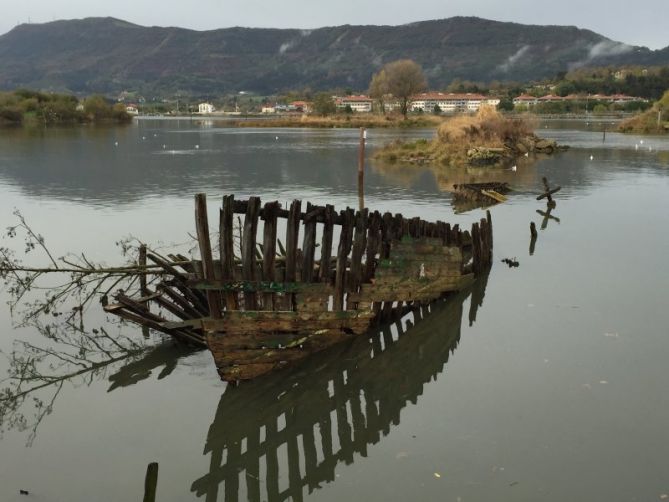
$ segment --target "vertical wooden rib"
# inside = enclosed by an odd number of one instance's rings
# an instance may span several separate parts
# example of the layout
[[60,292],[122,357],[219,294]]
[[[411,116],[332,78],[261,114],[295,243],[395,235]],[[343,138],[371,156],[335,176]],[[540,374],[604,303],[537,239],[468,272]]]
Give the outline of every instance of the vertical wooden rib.
[[[297,258],[297,246],[299,235],[300,214],[301,206],[301,201],[295,199],[291,204],[287,220],[286,241],[286,257],[285,282],[296,282]],[[293,310],[294,303],[292,294],[287,294],[285,303],[283,307],[286,310]]]
[[[364,254],[367,242],[366,243],[367,236],[366,236],[368,221],[368,209],[363,209],[362,211],[358,211],[355,216],[355,227],[352,250],[351,256],[350,277],[351,283],[347,285],[348,292],[357,292],[363,280],[363,271],[362,258]],[[358,306],[351,303],[347,307],[348,310],[352,310]]]
[[381,259],[387,259],[390,255],[390,248],[393,237],[392,228],[393,230],[393,218],[391,213],[387,212],[383,214],[382,225],[382,236]]
[[342,221],[342,227],[337,255],[335,284],[334,297],[334,310],[339,311],[343,310],[343,303],[345,288],[347,262],[348,255],[351,249],[352,236],[353,234],[354,216],[353,209],[348,209],[340,212],[340,216]]
[[[221,270],[221,277],[223,281],[230,281],[234,280],[234,260],[233,217],[234,195],[223,196],[222,210],[220,210],[219,233],[219,239]],[[229,292],[225,294],[225,300],[226,310],[237,310],[237,298],[234,293]]]
[[299,236],[299,228],[301,201],[295,200],[291,203],[287,223],[286,246],[286,282],[295,282],[296,278],[297,244]]
[[147,248],[145,244],[141,244],[139,248],[138,264],[142,271],[139,277],[141,295],[145,297],[148,293],[147,284],[147,276],[145,270],[147,263]]
[[301,278],[303,282],[313,282],[315,274],[314,271],[314,265],[316,241],[316,231],[317,221],[316,219],[317,213],[311,203],[308,202],[304,222],[303,255],[302,274]]
[[[195,215],[197,236],[202,262],[203,278],[206,280],[215,280],[215,274],[209,232],[206,201],[206,195],[202,193],[195,195]],[[221,318],[221,312],[220,294],[216,291],[209,290],[207,293],[207,298],[209,309],[209,315],[214,318]]]
[[[242,278],[246,281],[256,281],[256,275],[255,255],[256,251],[256,239],[258,220],[260,209],[260,199],[257,197],[250,197],[245,217],[242,242]],[[244,303],[246,310],[257,310],[257,300],[255,292],[245,292],[244,295],[245,302]]]
[[[275,262],[276,250],[277,228],[277,217],[279,206],[277,202],[265,203],[263,214],[264,225],[263,236],[263,280],[271,282],[275,280]],[[263,296],[263,310],[274,310],[274,298],[272,293],[265,293]]]
[[334,207],[331,205],[326,205],[324,213],[324,218],[323,231],[321,245],[321,260],[318,280],[323,283],[331,283],[332,267],[331,261],[332,253],[334,211]]
[[380,212],[376,211],[369,217],[369,225],[367,239],[366,259],[365,270],[363,276],[363,282],[369,282],[374,276],[376,261],[376,256],[378,252],[381,236],[380,237],[381,217]]
[[493,239],[492,226],[492,222],[490,210],[486,210],[486,218],[488,226],[489,234],[489,242],[490,250],[494,249],[493,248]]

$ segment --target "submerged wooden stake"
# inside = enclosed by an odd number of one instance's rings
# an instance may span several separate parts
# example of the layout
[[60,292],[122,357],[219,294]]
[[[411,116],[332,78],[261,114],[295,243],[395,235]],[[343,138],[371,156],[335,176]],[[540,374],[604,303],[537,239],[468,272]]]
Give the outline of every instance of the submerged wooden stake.
[[153,462],[148,464],[145,478],[145,485],[143,502],[155,502],[156,500],[157,487],[158,473],[159,464],[157,462]]
[[529,252],[530,256],[534,255],[535,246],[538,235],[536,228],[535,222],[531,222],[530,224],[530,228],[531,236]]

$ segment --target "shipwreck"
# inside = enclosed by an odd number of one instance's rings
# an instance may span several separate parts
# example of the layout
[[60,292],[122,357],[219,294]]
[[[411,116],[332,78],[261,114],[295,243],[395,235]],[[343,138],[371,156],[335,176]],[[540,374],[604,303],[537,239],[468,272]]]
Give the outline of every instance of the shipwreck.
[[211,232],[205,194],[196,194],[195,199],[195,221],[200,259],[194,260],[181,255],[162,256],[140,249],[140,265],[150,262],[163,270],[160,280],[149,287],[144,278],[138,296],[132,297],[120,290],[114,297],[114,302],[103,301],[105,311],[142,326],[162,332],[189,343],[209,347],[222,380],[234,382],[251,379],[303,359],[313,353],[367,332],[374,323],[418,309],[430,302],[452,292],[463,290],[492,264],[493,235],[490,212],[468,231],[441,221],[433,222],[375,211],[346,209],[336,212],[332,205],[318,206],[295,200],[286,209],[277,201],[264,203],[257,197],[237,201],[232,195],[224,196],[219,213],[217,232]]

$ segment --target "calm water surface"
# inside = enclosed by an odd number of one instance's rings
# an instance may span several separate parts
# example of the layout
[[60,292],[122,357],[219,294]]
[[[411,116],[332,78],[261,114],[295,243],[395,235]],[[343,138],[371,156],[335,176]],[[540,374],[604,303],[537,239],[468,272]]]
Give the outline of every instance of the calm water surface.
[[[303,366],[233,389],[218,380],[210,354],[179,349],[156,334],[145,341],[139,328],[111,325],[95,304],[87,313],[88,323],[146,345],[142,353],[29,394],[20,409],[6,410],[0,441],[0,501],[28,500],[19,490],[40,501],[141,500],[147,463],[159,462],[158,501],[245,500],[653,501],[669,493],[669,371],[668,251],[669,138],[602,135],[603,124],[550,122],[538,132],[574,148],[551,158],[519,161],[517,170],[436,170],[367,164],[366,202],[370,208],[466,225],[482,217],[484,211],[454,207],[448,189],[454,183],[487,179],[507,181],[516,189],[507,203],[492,208],[496,259],[490,273],[471,289],[415,315],[312,359]],[[0,224],[13,225],[16,207],[43,236],[55,255],[84,250],[91,261],[121,263],[117,240],[132,235],[157,246],[174,244],[186,252],[193,229],[193,193],[206,191],[212,211],[223,193],[285,201],[297,198],[340,206],[356,205],[357,130],[226,129],[204,122],[146,120],[125,128],[0,132]],[[0,309],[0,350],[31,358],[18,342],[62,350],[32,328],[15,329],[7,308]],[[550,220],[536,213],[546,205],[535,200],[543,176],[562,188]],[[430,132],[370,131],[370,151],[398,136],[429,136]],[[530,221],[541,228],[533,257],[528,253]],[[0,357],[0,381],[10,374],[9,362]],[[29,263],[47,264],[36,250],[24,260]],[[521,265],[510,269],[499,260],[515,256]],[[22,241],[4,239],[0,244],[22,250]],[[60,364],[44,373],[64,371]]]

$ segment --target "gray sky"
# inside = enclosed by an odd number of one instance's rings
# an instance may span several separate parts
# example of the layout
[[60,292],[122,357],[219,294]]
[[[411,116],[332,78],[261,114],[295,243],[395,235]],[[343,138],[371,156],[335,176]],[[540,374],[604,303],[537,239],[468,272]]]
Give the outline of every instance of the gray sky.
[[312,28],[345,24],[396,24],[462,15],[529,24],[547,24],[574,25],[592,30],[614,40],[634,45],[644,45],[654,49],[669,46],[669,0],[562,0],[555,2],[539,2],[535,0],[401,0],[340,0],[330,3],[314,0],[202,0],[190,2],[169,2],[152,0],[0,0],[0,33],[5,33],[17,24],[27,22],[39,22],[95,16],[112,16],[142,25],[177,26],[200,30],[238,26],[292,28]]

